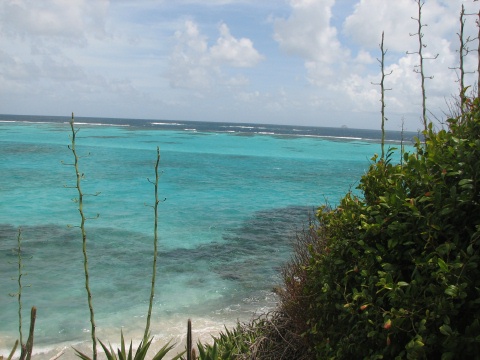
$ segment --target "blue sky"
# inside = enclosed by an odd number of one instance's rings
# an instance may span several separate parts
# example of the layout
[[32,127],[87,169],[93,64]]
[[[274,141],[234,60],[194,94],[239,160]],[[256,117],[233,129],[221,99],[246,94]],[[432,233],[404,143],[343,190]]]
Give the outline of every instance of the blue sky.
[[[418,48],[417,38],[409,35],[417,32],[417,3],[413,0],[1,0],[0,5],[0,114],[67,115],[73,111],[78,116],[270,123],[322,126],[346,126],[354,128],[380,128],[380,87],[372,84],[380,82],[379,49],[381,34],[385,30],[386,68],[393,73],[386,78],[386,86],[392,89],[386,95],[387,129],[400,130],[402,125],[411,132],[421,128],[421,106],[420,79],[413,69],[418,63],[418,55],[407,55]],[[433,116],[441,118],[448,109],[446,104],[458,91],[457,74],[452,68],[457,66],[459,15],[462,3],[469,13],[478,13],[480,4],[472,0],[426,0],[423,7],[425,56],[439,54],[437,60],[425,61],[426,75],[434,77],[427,81],[427,105]],[[477,37],[476,16],[469,16],[466,23],[466,36]],[[477,68],[476,52],[466,57],[466,69],[473,71]],[[475,82],[478,74],[470,74],[467,80],[468,85]],[[476,49],[478,44],[474,42],[470,47]]]

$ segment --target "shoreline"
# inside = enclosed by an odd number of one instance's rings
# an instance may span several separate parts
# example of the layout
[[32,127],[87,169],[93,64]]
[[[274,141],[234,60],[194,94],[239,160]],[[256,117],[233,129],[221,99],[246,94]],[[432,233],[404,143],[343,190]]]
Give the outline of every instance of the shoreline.
[[[177,314],[173,319],[154,322],[152,328],[153,340],[148,352],[147,358],[151,358],[163,346],[170,341],[174,347],[167,355],[164,359],[168,360],[180,353],[186,348],[187,325],[188,317],[182,318]],[[78,359],[73,348],[78,350],[87,354],[91,353],[91,339],[85,340],[63,342],[49,346],[36,346],[34,341],[33,351],[32,355],[35,360],[50,360],[54,358],[65,360],[71,360]],[[192,322],[193,343],[195,347],[199,340],[204,344],[212,342],[212,336],[216,336],[226,329],[230,329],[237,325],[237,321],[225,319],[224,323],[207,318],[191,318]],[[107,346],[111,345],[115,350],[120,347],[121,329],[115,329],[111,328],[100,332],[100,340]],[[129,345],[132,340],[134,349],[138,346],[143,336],[144,329],[135,328],[124,333],[125,342]],[[0,354],[7,357],[12,348],[8,349],[0,349]],[[97,343],[97,350],[100,356],[104,353],[100,343]],[[20,355],[19,346],[13,358],[15,359]],[[256,315],[251,314],[250,319]],[[249,320],[243,320],[239,319],[240,322]]]

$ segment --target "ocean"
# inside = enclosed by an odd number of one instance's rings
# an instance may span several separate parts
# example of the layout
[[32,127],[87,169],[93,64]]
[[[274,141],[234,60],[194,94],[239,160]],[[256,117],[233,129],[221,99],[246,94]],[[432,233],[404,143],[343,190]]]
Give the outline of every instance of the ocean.
[[[273,288],[281,284],[280,269],[290,257],[295,234],[303,228],[319,206],[327,203],[333,206],[350,190],[355,192],[360,177],[369,167],[373,155],[380,152],[381,131],[341,128],[131,119],[76,118],[76,148],[81,157],[78,164],[83,175],[84,210],[88,218],[86,226],[91,288],[98,338],[118,344],[121,329],[127,339],[141,339],[146,320],[151,280],[153,240],[154,169],[157,145],[161,155],[160,164],[158,229],[159,245],[157,278],[151,329],[157,348],[171,340],[181,344],[186,332],[187,319],[192,319],[195,340],[211,340],[211,335],[275,308],[277,300]],[[76,188],[72,154],[68,147],[71,135],[68,117],[0,115],[0,355],[7,355],[18,336],[18,289],[17,236],[20,228],[22,240],[22,272],[23,337],[25,342],[28,335],[30,306],[36,306],[35,359],[48,359],[65,348],[63,359],[73,358],[72,345],[89,352],[89,313],[84,283],[82,245]],[[411,145],[414,134],[388,131],[387,146]]]

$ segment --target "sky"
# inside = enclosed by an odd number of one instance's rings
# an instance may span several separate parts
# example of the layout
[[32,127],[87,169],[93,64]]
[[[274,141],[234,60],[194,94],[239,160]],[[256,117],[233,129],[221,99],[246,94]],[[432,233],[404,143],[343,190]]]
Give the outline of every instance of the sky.
[[[414,131],[421,129],[422,98],[418,68],[418,6],[416,0],[0,0],[0,114],[69,116],[74,111],[76,116],[284,124],[379,129],[381,125],[380,79],[381,36],[384,31],[385,66],[386,108],[386,129]],[[472,0],[425,0],[422,10],[423,53],[426,58],[425,65],[427,107],[432,121],[441,122],[459,88],[458,78],[460,11],[463,3],[467,13],[479,14],[480,2]],[[476,84],[478,36],[477,15],[466,16],[465,38],[476,39],[468,44],[472,52],[465,57],[466,85]]]

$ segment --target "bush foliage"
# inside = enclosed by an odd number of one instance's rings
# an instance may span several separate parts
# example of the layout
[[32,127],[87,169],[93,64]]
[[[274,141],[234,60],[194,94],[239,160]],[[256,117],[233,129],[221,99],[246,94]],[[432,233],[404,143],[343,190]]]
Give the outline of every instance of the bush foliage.
[[316,358],[427,358],[431,359],[476,358],[480,356],[480,204],[480,100],[476,98],[467,102],[465,114],[447,121],[448,128],[437,132],[430,126],[424,134],[425,144],[417,140],[414,153],[405,153],[400,164],[392,164],[392,149],[383,160],[375,156],[368,171],[362,178],[358,187],[363,196],[347,193],[336,209],[321,208],[318,212],[318,240],[311,243],[308,257],[303,255],[303,265],[295,264],[296,274],[285,272],[286,290],[282,296],[282,307],[303,334],[307,351]]

